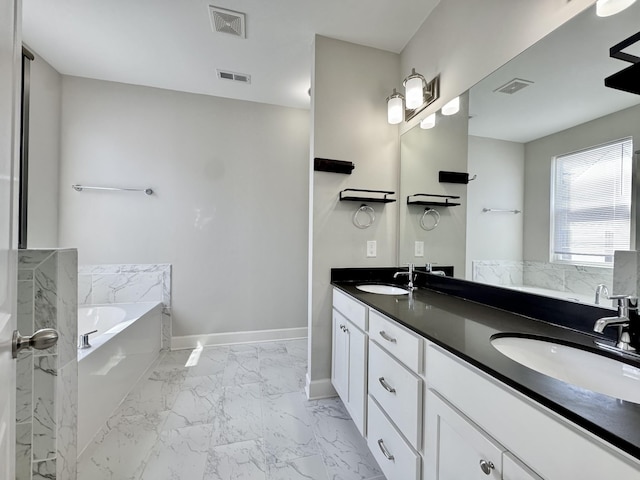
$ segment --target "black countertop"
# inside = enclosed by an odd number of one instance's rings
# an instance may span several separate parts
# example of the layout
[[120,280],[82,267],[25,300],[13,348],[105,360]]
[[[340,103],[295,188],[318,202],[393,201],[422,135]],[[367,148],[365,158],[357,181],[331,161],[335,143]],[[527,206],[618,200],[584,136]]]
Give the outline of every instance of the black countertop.
[[[489,341],[493,335],[504,333],[512,333],[555,338],[561,343],[571,343],[593,351],[595,336],[568,328],[514,313],[422,287],[414,291],[411,296],[394,296],[365,293],[355,288],[358,282],[345,280],[343,275],[332,275],[332,285],[440,346],[492,376],[640,460],[640,405],[614,398],[577,387],[536,372],[508,358],[496,350]],[[626,362],[640,369],[640,360],[625,358]],[[542,298],[532,294],[533,302]],[[620,359],[615,353],[605,355]]]

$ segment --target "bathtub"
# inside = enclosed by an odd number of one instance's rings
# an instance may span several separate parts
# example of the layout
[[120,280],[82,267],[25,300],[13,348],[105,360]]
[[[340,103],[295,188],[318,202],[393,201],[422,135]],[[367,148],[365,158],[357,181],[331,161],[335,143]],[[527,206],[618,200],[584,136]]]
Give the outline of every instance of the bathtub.
[[78,310],[78,335],[97,330],[99,331],[89,336],[91,347],[86,349],[78,349],[78,455],[83,451],[142,375],[157,358],[161,347],[162,304],[158,302],[81,306]]
[[[594,296],[564,291],[560,291],[526,285],[513,285],[509,286],[502,286],[505,288],[551,297],[564,300],[588,304],[595,304],[595,298]],[[602,306],[606,307],[610,306],[605,299]]]

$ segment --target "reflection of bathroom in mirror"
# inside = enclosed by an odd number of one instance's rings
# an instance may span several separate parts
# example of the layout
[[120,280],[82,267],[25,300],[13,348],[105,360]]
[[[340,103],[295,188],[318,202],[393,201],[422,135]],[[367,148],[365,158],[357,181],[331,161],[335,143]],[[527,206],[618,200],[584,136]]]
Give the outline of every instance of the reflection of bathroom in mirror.
[[[594,303],[596,286],[603,283],[612,291],[613,250],[635,250],[635,205],[617,206],[628,212],[628,238],[616,246],[610,239],[610,225],[592,221],[582,222],[589,234],[602,237],[607,253],[600,256],[557,256],[552,263],[550,237],[553,233],[552,192],[554,158],[630,138],[632,143],[618,147],[622,160],[601,167],[607,176],[620,165],[620,181],[632,184],[631,166],[640,135],[640,96],[605,87],[604,79],[629,65],[609,57],[609,48],[637,33],[640,26],[640,4],[636,4],[623,14],[605,18],[597,17],[594,7],[586,10],[470,89],[462,98],[460,113],[449,117],[437,113],[436,127],[426,130],[416,126],[401,137],[401,186],[399,263],[455,265],[454,277],[589,303]],[[460,196],[458,207],[435,207],[441,218],[436,228],[426,231],[420,223],[425,207],[406,206],[406,196],[419,193]],[[441,170],[462,172],[478,177],[467,184],[439,183],[437,174]],[[597,177],[592,163],[583,176]],[[639,46],[631,46],[626,52],[638,55]],[[420,241],[424,246],[424,256],[415,255],[420,253]],[[636,200],[629,186],[629,196]]]

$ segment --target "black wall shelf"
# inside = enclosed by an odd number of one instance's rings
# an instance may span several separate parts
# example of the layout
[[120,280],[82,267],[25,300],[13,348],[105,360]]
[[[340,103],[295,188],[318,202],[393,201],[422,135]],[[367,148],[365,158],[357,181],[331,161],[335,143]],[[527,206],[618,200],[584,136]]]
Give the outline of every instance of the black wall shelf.
[[[450,202],[450,200],[459,199],[459,196],[418,193],[419,194],[414,194],[407,197],[407,204],[410,205],[433,206],[440,206],[445,207],[458,206],[462,203]],[[413,197],[424,197],[424,199],[411,198]]]
[[[388,198],[388,195],[395,195],[394,191],[371,190],[367,189],[345,189],[340,192],[339,197],[339,201],[359,201],[364,202],[387,203],[396,202],[396,199]],[[373,194],[380,194],[384,196],[379,197],[371,196]],[[355,192],[355,194],[344,194],[348,192]]]
[[355,166],[353,162],[320,158],[316,157],[314,160],[314,171],[321,171],[335,173],[347,174],[351,174]]

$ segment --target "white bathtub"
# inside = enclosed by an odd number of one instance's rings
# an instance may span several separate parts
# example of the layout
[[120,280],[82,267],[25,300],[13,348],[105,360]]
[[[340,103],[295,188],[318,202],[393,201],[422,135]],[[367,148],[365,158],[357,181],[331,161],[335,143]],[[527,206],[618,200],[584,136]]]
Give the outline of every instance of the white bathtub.
[[[513,285],[511,286],[503,286],[506,288],[549,297],[557,298],[563,300],[589,304],[595,304],[595,298],[596,297],[572,292],[560,291],[526,285]],[[602,306],[606,307],[610,306],[608,301],[604,300]]]
[[78,453],[80,454],[143,374],[159,355],[161,343],[162,304],[158,302],[86,306],[78,307],[78,335],[95,330],[99,331],[89,336],[91,347],[87,349],[78,349]]

